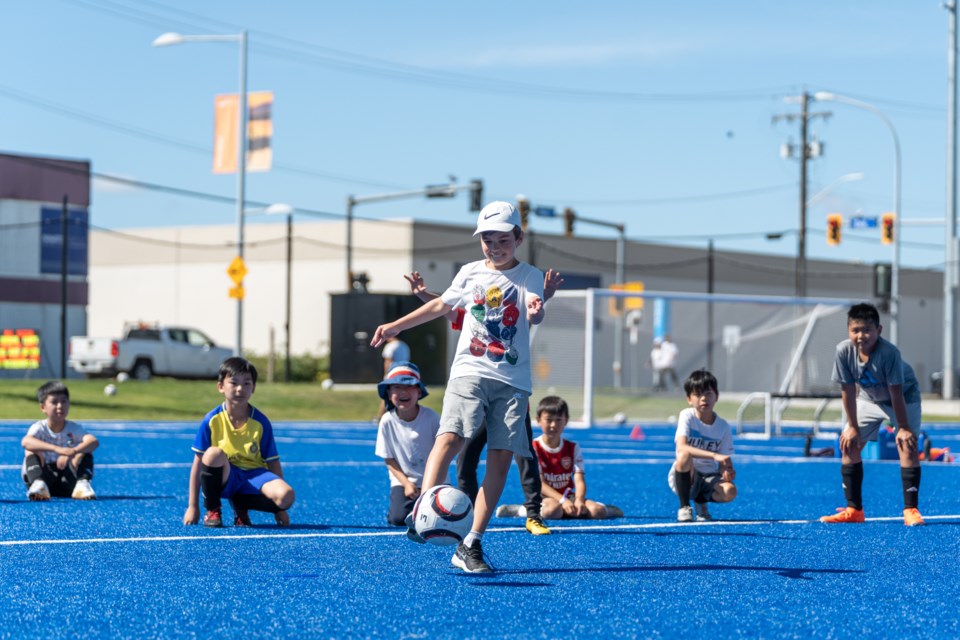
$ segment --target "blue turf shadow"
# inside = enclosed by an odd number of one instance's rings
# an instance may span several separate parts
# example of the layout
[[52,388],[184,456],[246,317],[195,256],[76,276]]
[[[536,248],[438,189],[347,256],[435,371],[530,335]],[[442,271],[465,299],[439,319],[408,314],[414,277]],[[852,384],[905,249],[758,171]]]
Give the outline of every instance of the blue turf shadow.
[[[519,588],[542,587],[551,587],[556,586],[552,583],[546,582],[530,582],[508,581],[496,581],[483,580],[470,583],[474,586],[489,587],[514,587]],[[464,574],[468,577],[474,577],[476,576]]]
[[645,530],[641,531],[617,530],[613,531],[591,530],[577,530],[573,528],[554,531],[558,535],[587,535],[628,536],[642,536],[665,537],[677,536],[704,537],[719,537],[723,538],[732,537],[759,538],[768,539],[790,540],[805,539],[795,537],[770,535],[747,532],[712,532],[704,531],[700,527],[685,531],[676,530],[666,531]]
[[548,569],[542,568],[499,571],[496,575],[554,574],[599,573],[667,572],[736,571],[763,572],[771,572],[786,578],[795,579],[811,580],[814,578],[808,574],[829,574],[833,575],[860,574],[867,573],[861,570],[843,569],[828,569],[793,567],[774,567],[727,565],[690,565],[686,566],[670,565],[648,565],[646,566],[609,566],[570,568]]
[[[95,501],[90,502],[132,501],[167,500],[176,500],[181,498],[178,496],[163,496],[159,495],[135,496],[110,496],[98,495]],[[45,502],[73,502],[73,498],[63,497],[54,497],[47,501],[31,501],[28,499],[0,499],[0,503],[5,504],[42,504]]]

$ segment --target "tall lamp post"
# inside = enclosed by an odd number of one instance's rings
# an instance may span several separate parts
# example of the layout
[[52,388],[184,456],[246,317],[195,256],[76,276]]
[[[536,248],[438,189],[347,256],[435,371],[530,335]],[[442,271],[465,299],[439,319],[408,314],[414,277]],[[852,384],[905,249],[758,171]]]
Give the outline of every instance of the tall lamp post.
[[[176,33],[165,33],[156,38],[152,44],[157,47],[175,45],[190,42],[237,42],[239,46],[239,76],[238,155],[236,211],[237,211],[237,252],[241,262],[244,254],[244,216],[247,139],[247,30],[242,30],[239,34],[229,35],[183,35]],[[243,296],[237,298],[236,329],[236,355],[242,356],[243,342]]]
[[814,99],[820,101],[832,101],[860,108],[871,112],[880,118],[890,131],[893,139],[895,154],[894,189],[894,231],[893,254],[891,273],[891,290],[890,313],[891,325],[890,338],[893,343],[898,344],[899,306],[899,271],[902,223],[900,214],[901,204],[901,149],[898,135],[894,126],[887,116],[873,105],[848,97],[829,92],[815,92]]

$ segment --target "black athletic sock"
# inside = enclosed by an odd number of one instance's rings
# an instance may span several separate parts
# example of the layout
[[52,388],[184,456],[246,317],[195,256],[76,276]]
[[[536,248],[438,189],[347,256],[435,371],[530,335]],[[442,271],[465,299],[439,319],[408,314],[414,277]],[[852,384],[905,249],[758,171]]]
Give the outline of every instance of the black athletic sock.
[[852,507],[858,510],[863,510],[862,501],[863,463],[860,462],[855,464],[845,464],[841,465],[841,471],[843,488],[848,507]]
[[276,513],[283,511],[270,499],[262,494],[235,494],[231,500],[234,506],[240,509]]
[[75,467],[71,460],[70,467],[77,480],[81,479],[92,480],[94,472],[94,460],[92,454],[84,454],[81,459],[79,466]]
[[918,508],[918,501],[921,476],[921,467],[909,467],[907,468],[901,468],[901,478],[903,490],[904,508]]
[[207,510],[221,509],[221,495],[223,488],[223,466],[217,466],[215,467],[202,464],[200,482],[204,500],[204,505]]
[[25,473],[26,483],[29,487],[35,480],[42,479],[44,464],[36,454],[31,454],[25,457]]
[[691,476],[689,471],[681,471],[678,469],[674,470],[675,485],[680,503],[680,507],[690,507],[690,497],[692,481]]

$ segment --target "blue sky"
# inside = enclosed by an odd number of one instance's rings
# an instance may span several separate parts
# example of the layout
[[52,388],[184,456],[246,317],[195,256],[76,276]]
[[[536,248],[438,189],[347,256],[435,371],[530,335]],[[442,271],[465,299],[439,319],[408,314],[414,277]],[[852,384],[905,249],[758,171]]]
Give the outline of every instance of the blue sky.
[[[628,2],[586,3],[562,2],[282,2],[146,0],[7,0],[0,2],[0,109],[0,151],[88,159],[97,173],[233,198],[236,177],[211,173],[214,95],[238,90],[238,60],[236,44],[193,43],[155,49],[150,42],[161,33],[227,34],[249,29],[249,89],[274,91],[274,171],[248,176],[247,199],[343,216],[345,197],[419,188],[448,180],[484,179],[486,200],[527,195],[534,204],[571,207],[585,217],[625,223],[632,239],[701,246],[712,236],[718,248],[796,255],[799,220],[799,165],[780,157],[781,144],[799,141],[799,124],[773,121],[774,115],[799,112],[785,97],[825,90],[868,102],[887,114],[900,138],[903,155],[903,265],[942,269],[944,227],[910,225],[910,221],[945,217],[948,13],[938,1]],[[821,101],[811,106],[832,116],[811,121],[811,130],[824,144],[824,156],[809,163],[811,196],[835,184],[809,211],[808,256],[872,262],[891,259],[877,232],[845,230],[842,246],[829,248],[823,239],[827,213],[877,215],[893,207],[894,148],[888,128],[870,111]],[[96,180],[91,212],[93,225],[110,229],[235,222],[235,206]],[[465,194],[453,200],[419,199],[358,206],[356,215],[370,218],[402,217],[470,224]],[[560,221],[533,219],[535,230],[560,232]],[[606,229],[578,224],[577,234],[605,236]],[[850,173],[864,173],[864,179],[834,184]],[[770,232],[786,233],[778,242],[764,238]]]

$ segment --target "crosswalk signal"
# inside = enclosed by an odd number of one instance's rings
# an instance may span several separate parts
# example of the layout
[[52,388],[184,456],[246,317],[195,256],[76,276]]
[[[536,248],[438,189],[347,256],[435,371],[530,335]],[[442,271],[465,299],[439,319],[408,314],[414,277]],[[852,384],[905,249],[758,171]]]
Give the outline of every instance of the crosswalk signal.
[[569,237],[573,237],[574,231],[575,212],[570,208],[566,208],[564,211],[564,235],[569,238]]
[[841,233],[843,221],[843,216],[840,214],[829,214],[827,220],[827,244],[833,246],[841,244]]
[[526,232],[528,226],[530,210],[530,204],[529,200],[522,196],[517,197],[518,210],[520,214],[521,223],[521,227],[524,232]]
[[894,242],[896,215],[893,213],[890,212],[882,214],[881,229],[881,240],[883,244],[888,245]]

